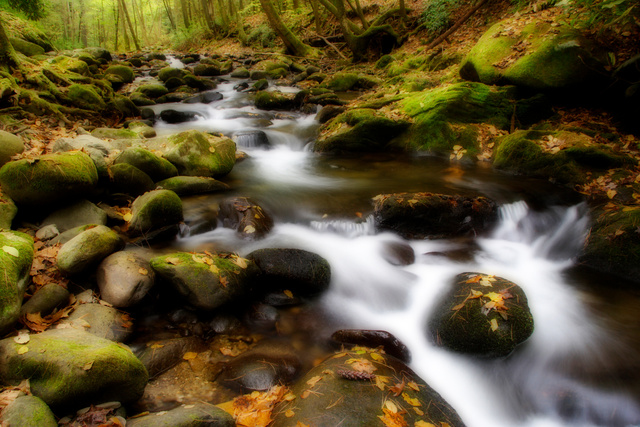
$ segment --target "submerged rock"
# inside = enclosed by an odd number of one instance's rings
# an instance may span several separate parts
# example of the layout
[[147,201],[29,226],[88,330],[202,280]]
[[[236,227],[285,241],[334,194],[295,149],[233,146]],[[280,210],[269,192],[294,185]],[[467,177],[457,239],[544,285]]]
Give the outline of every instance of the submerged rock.
[[[316,366],[295,383],[291,389],[292,398],[286,399],[275,407],[273,412],[274,416],[273,427],[292,427],[298,425],[323,426],[365,426],[388,425],[408,426],[431,425],[448,425],[452,427],[463,427],[464,423],[453,408],[434,390],[412,371],[407,365],[395,358],[380,351],[362,347],[356,350],[337,353]],[[398,390],[393,388],[403,387]]]
[[534,320],[528,306],[525,293],[519,286],[503,278],[479,273],[462,273],[455,278],[451,286],[437,302],[428,321],[428,335],[435,344],[462,353],[485,357],[503,357],[508,355],[531,335],[534,329]]
[[429,193],[398,193],[379,195],[374,198],[375,203],[374,212],[377,228],[384,230],[391,230],[407,238],[437,238],[469,235],[474,236],[486,230],[495,224],[497,217],[497,206],[495,202],[484,197],[472,197],[457,196]]

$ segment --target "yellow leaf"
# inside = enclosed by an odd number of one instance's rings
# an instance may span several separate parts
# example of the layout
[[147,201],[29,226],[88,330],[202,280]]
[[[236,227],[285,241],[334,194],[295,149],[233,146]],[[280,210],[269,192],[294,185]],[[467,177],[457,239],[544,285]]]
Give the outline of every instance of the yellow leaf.
[[295,427],[310,427],[310,426],[299,421],[298,421]]
[[180,263],[180,259],[176,257],[168,257],[164,259],[166,260],[165,261],[170,264],[175,265],[181,264]]
[[215,153],[216,150],[215,147],[211,146],[210,145],[209,150],[211,153]]
[[417,407],[413,407],[414,412],[418,415],[423,417],[424,413],[421,409]]
[[294,297],[293,293],[289,290],[284,290],[283,292],[288,298],[292,298]]
[[408,387],[415,391],[420,391],[419,385],[416,382],[412,381],[407,384]]
[[87,371],[91,369],[93,365],[94,361],[91,361],[87,363],[83,366],[83,370]]
[[436,427],[434,424],[426,422],[422,420],[421,420],[414,422],[414,427]]
[[164,346],[164,345],[159,343],[155,343],[150,346],[151,349],[156,349],[163,348]]
[[27,346],[22,346],[18,348],[17,353],[20,355],[27,353],[29,350]]
[[484,294],[484,297],[488,298],[492,301],[496,302],[503,301],[503,296],[500,294],[493,292],[489,292],[491,293]]
[[373,352],[370,354],[371,358],[378,362],[383,363],[385,363],[385,359],[384,356],[378,353],[374,352]]
[[302,393],[301,397],[302,399],[306,399],[310,394],[311,393],[310,390],[306,390]]
[[456,155],[456,159],[459,160],[463,157],[464,153],[464,150],[460,150],[462,151],[458,151]]
[[191,360],[196,358],[198,354],[195,352],[187,352],[183,355],[183,359],[186,360]]
[[453,309],[450,310],[454,311],[457,311],[463,308],[465,304],[464,302],[462,303],[461,303],[451,308]]
[[147,275],[149,271],[144,268],[140,268],[138,271],[139,273],[143,275]]
[[15,247],[7,246],[3,246],[2,249],[6,253],[15,257],[19,257],[19,251]]
[[319,382],[322,378],[321,376],[314,376],[306,382],[306,383],[312,387]]
[[283,398],[284,401],[291,401],[295,400],[296,397],[294,393],[288,392]]
[[352,369],[359,372],[363,372],[371,374],[377,369],[369,360],[365,359],[357,359],[353,358],[346,361],[347,364],[351,365]]
[[285,412],[285,417],[290,418],[294,416],[295,415],[294,411],[293,411],[290,409]]
[[499,327],[498,328],[498,323],[496,318],[492,318],[490,322],[491,326],[491,330],[495,332]]
[[611,189],[607,191],[607,195],[609,199],[613,199],[617,193],[617,191],[612,189]]
[[256,230],[254,226],[250,225],[248,225],[244,228],[243,232],[249,234],[255,233]]
[[233,260],[233,262],[241,268],[244,269],[246,269],[248,265],[245,259],[241,257],[234,257]]
[[208,265],[213,265],[213,259],[212,259],[209,257],[204,257],[202,258],[204,263]]
[[387,409],[391,412],[393,413],[397,413],[398,411],[398,409],[394,402],[390,401],[392,400],[386,400],[384,404]]
[[203,258],[199,257],[194,254],[191,255],[192,259],[194,262],[204,264],[205,262]]
[[421,405],[420,401],[416,398],[411,398],[406,392],[401,394],[404,400],[408,403],[413,406],[421,406]]
[[125,222],[127,222],[131,221],[132,217],[132,213],[130,212],[125,214],[124,213],[123,217],[122,217]]
[[211,271],[215,274],[219,274],[220,271],[218,267],[217,266],[212,264],[212,265],[209,266],[210,271]]
[[223,276],[219,278],[219,280],[221,285],[226,288],[229,283],[229,280],[225,277]]
[[384,391],[385,385],[390,379],[388,376],[376,375],[375,380],[376,387],[380,389],[382,391]]
[[452,147],[455,152],[460,151],[463,147],[460,145],[455,145]]

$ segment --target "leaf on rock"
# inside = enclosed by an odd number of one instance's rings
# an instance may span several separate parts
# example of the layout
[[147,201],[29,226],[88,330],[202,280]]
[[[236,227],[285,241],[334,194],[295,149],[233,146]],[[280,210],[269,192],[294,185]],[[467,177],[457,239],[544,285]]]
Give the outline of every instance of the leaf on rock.
[[421,406],[421,402],[416,398],[411,398],[408,393],[404,392],[402,395],[403,399],[412,406],[419,407],[417,406]]
[[8,254],[13,256],[15,257],[19,257],[19,252],[17,248],[5,245],[5,246],[2,247],[2,250]]
[[232,262],[233,262],[241,268],[245,270],[248,266],[246,259],[243,258],[238,256],[232,256]]
[[365,359],[359,359],[353,358],[346,361],[347,364],[351,365],[351,368],[356,371],[371,374],[377,369],[369,360]]
[[177,265],[181,263],[181,262],[180,258],[174,257],[169,257],[165,258],[165,260],[168,264],[174,265]]
[[251,225],[247,225],[243,230],[244,233],[251,234],[256,232],[256,231],[255,227]]
[[23,345],[18,348],[17,353],[20,355],[22,355],[28,352],[29,350],[27,346],[25,345]]
[[187,352],[183,355],[183,359],[189,361],[187,360],[192,360],[196,358],[198,354],[199,353],[193,352]]
[[289,298],[293,298],[294,296],[292,292],[293,291],[288,290],[284,290],[283,293]]
[[125,222],[130,222],[132,218],[132,213],[130,212],[127,213],[122,216],[124,217],[122,217]]
[[148,275],[148,270],[144,268],[139,268],[138,272],[142,275]]
[[229,281],[226,277],[222,276],[220,278],[220,283],[225,289],[229,283]]
[[86,363],[83,367],[82,369],[86,371],[90,370],[92,368],[94,361],[89,361],[91,362]]
[[321,379],[322,381],[322,376],[314,376],[305,383],[312,387],[316,385]]
[[383,408],[384,415],[378,416],[386,427],[408,427],[407,423],[403,416],[399,412],[394,412],[386,408]]
[[491,330],[494,332],[498,330],[499,328],[498,323],[496,318],[494,318],[490,320]]
[[14,342],[18,343],[19,344],[25,344],[29,342],[30,340],[30,336],[27,330],[22,330],[20,331],[19,331],[17,336],[13,338]]
[[414,427],[437,427],[433,424],[428,422],[422,421],[424,420],[420,420],[414,423]]

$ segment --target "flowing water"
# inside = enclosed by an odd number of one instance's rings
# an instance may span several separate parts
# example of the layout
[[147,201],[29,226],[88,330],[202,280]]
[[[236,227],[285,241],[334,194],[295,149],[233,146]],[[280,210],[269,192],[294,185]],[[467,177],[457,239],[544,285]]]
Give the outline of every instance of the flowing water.
[[[250,157],[237,165],[225,181],[233,186],[232,194],[252,197],[274,216],[276,226],[266,238],[252,242],[239,239],[232,230],[220,227],[206,233],[191,235],[187,229],[174,245],[181,250],[215,249],[232,251],[245,255],[258,248],[283,247],[306,249],[327,258],[332,268],[331,289],[316,303],[319,323],[326,321],[333,328],[343,327],[387,330],[402,340],[412,350],[412,367],[454,407],[469,426],[542,426],[585,425],[620,426],[640,425],[637,387],[638,379],[637,294],[606,289],[612,278],[601,279],[574,267],[574,261],[589,228],[588,209],[574,195],[543,182],[501,175],[481,167],[458,167],[431,156],[363,155],[347,157],[321,156],[309,151],[318,127],[313,115],[256,111],[249,95],[232,90],[237,81],[230,79],[219,86],[223,99],[207,105],[166,104],[153,107],[157,111],[169,108],[197,111],[199,119],[178,125],[158,123],[155,129],[161,134],[193,128],[232,136],[241,131],[264,130],[271,144],[270,149],[239,145]],[[470,271],[499,275],[519,284],[526,292],[535,321],[535,331],[529,340],[504,361],[479,360],[438,348],[427,340],[424,327],[437,297],[457,274]],[[473,239],[406,241],[391,233],[376,232],[373,221],[371,198],[380,193],[424,191],[489,196],[500,204],[500,223],[490,235]],[[185,198],[185,217],[195,220],[227,194]],[[390,248],[408,244],[417,256],[415,262],[406,266],[390,261]]]

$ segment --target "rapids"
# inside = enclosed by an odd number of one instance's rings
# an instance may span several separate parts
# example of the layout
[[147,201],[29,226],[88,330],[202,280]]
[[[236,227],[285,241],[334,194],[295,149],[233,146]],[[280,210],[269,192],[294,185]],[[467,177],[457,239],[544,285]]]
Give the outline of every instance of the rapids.
[[[232,251],[245,255],[258,248],[287,247],[309,250],[327,258],[332,268],[331,289],[317,302],[318,322],[330,319],[328,328],[384,329],[394,334],[410,348],[413,356],[411,367],[454,407],[469,427],[528,426],[628,426],[640,424],[636,370],[637,332],[631,337],[621,332],[611,312],[618,309],[614,302],[604,305],[600,286],[592,286],[573,264],[589,229],[588,208],[574,195],[545,182],[500,175],[486,168],[471,165],[453,166],[441,159],[420,155],[367,155],[340,157],[316,155],[309,150],[319,126],[311,114],[262,112],[254,108],[249,94],[236,92],[233,88],[240,80],[228,79],[216,89],[224,98],[211,104],[165,104],[152,107],[157,112],[168,108],[197,111],[198,120],[175,125],[158,122],[155,129],[161,134],[193,129],[222,133],[232,137],[238,131],[264,130],[271,144],[270,149],[238,146],[250,156],[238,164],[225,180],[233,187],[232,195],[250,196],[272,214],[277,225],[265,239],[250,242],[237,238],[233,231],[221,227],[203,234],[191,235],[188,230],[172,245],[181,250],[196,250],[203,247]],[[435,299],[455,275],[470,271],[499,275],[520,285],[526,291],[535,321],[535,331],[528,341],[503,361],[478,360],[433,346],[426,338],[425,325]],[[392,233],[375,231],[371,200],[377,193],[425,191],[489,196],[500,204],[500,223],[490,235],[469,239],[406,241]],[[185,217],[194,217],[229,194],[185,198]],[[395,244],[410,245],[417,257],[411,265],[389,263],[389,246]],[[324,338],[322,325],[318,325],[318,340]],[[629,297],[638,307],[636,296]]]

